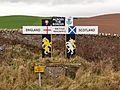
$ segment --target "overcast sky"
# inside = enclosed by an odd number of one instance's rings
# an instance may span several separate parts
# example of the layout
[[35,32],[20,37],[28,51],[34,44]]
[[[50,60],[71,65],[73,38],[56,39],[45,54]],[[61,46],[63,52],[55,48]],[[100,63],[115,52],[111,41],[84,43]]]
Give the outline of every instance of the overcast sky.
[[87,17],[99,15],[106,14],[116,13],[120,13],[120,0],[0,0],[0,16],[9,15],[24,15],[41,16],[72,16]]

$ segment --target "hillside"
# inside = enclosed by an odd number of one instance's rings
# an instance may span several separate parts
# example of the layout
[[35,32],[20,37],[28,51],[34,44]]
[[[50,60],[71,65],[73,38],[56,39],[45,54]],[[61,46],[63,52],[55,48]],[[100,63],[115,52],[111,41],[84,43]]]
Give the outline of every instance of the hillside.
[[79,18],[75,20],[74,21],[74,25],[79,26],[85,26],[83,25],[87,26],[85,25],[91,26],[95,26],[93,25],[98,26],[99,26],[99,32],[102,33],[108,33],[115,34],[113,33],[118,34],[120,34],[120,14],[106,14],[108,15],[94,16],[96,17],[84,18]]
[[39,25],[40,26],[41,25],[41,21],[42,17],[32,16],[23,16],[17,15],[19,16],[1,16],[0,19],[0,28],[5,28],[12,29],[16,28],[14,29],[21,28],[23,26],[30,26]]
[[[74,20],[74,25],[77,26],[88,26],[86,25],[91,26],[95,25],[99,26],[99,32],[102,33],[120,34],[120,29],[119,31],[120,25],[120,14],[106,14],[108,15],[103,15],[87,18],[79,18]],[[33,25],[37,26],[36,25],[40,26],[41,24],[41,19],[44,17],[30,16],[19,16],[21,15],[15,16],[16,15],[12,16],[1,16],[0,19],[0,28],[5,28],[12,29],[16,28],[14,29],[21,28],[23,26],[35,26]]]
[[[65,56],[66,56],[65,52],[65,42],[66,40],[65,35],[52,35],[52,57],[51,59],[47,58],[42,58],[42,35],[24,35],[19,31],[4,31],[7,29],[1,29],[0,32],[0,90],[120,90],[120,36],[116,36],[108,35],[109,36],[101,35],[76,35],[76,54],[74,58],[66,59]],[[119,15],[104,15],[102,16],[96,16],[96,17],[76,19],[74,25],[99,25],[100,27],[100,32],[102,29],[105,33],[107,29],[108,31],[109,32],[114,33],[118,33],[119,31],[119,22],[115,22],[119,20]],[[23,16],[7,16],[3,17],[0,17],[0,28],[21,28],[22,25],[41,25],[41,19],[43,19],[39,17]],[[40,87],[38,73],[34,73],[34,66],[36,66],[37,65],[43,65],[45,66],[45,70],[42,74],[41,72],[41,77],[42,87]],[[111,23],[113,24],[109,24],[109,22],[113,22],[112,21],[116,23],[118,24]]]

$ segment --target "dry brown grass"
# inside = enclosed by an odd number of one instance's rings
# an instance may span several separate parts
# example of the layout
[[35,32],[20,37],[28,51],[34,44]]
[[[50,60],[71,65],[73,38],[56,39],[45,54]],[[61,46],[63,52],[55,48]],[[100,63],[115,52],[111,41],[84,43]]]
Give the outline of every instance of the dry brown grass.
[[94,90],[119,90],[120,88],[120,71],[116,72],[114,71],[112,67],[112,63],[109,61],[102,61],[98,63],[90,63],[90,64],[86,66],[86,65],[80,68],[76,74],[76,79],[75,79],[78,85],[77,86],[79,87],[75,87],[77,88],[73,90],[79,90],[81,87],[81,89]]
[[[67,61],[68,64],[77,63],[81,64],[80,68],[79,69],[76,73],[76,75],[75,79],[72,79],[68,77],[64,76],[60,76],[54,80],[55,79],[46,79],[46,77],[43,73],[42,77],[45,78],[43,82],[41,89],[38,84],[38,75],[33,72],[33,65],[41,59],[39,53],[37,54],[35,54],[25,48],[21,48],[21,46],[17,45],[13,48],[15,49],[11,51],[12,48],[8,48],[4,54],[4,59],[1,61],[0,66],[0,90],[54,90],[52,89],[57,90],[120,90],[120,71],[115,71],[113,68],[113,62],[108,60],[101,61],[96,63],[97,62],[89,62],[79,57],[75,57],[75,58],[68,61],[69,60],[63,59],[65,58],[61,56],[57,56],[51,61],[49,62],[53,63],[57,63],[60,62],[64,65]],[[41,61],[41,63],[46,63],[45,61]]]

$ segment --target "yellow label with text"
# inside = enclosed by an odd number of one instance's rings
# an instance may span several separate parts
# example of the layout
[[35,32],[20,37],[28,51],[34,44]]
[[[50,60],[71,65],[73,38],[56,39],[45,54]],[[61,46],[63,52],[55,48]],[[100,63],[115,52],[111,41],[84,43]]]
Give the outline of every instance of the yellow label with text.
[[34,66],[34,71],[35,73],[44,72],[44,66]]

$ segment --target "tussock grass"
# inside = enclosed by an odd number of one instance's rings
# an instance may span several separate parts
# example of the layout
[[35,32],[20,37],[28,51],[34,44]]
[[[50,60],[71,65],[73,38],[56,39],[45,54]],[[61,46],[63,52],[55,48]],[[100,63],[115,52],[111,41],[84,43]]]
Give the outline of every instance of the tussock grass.
[[[41,59],[39,53],[37,54],[35,54],[25,48],[21,48],[21,46],[19,46],[15,45],[14,49],[12,48],[8,48],[4,53],[4,60],[1,61],[0,66],[0,90],[120,90],[120,71],[115,71],[113,67],[113,62],[109,60],[103,60],[99,62],[88,62],[88,61],[83,59],[80,57],[76,57],[73,59],[67,60],[63,57],[59,56],[54,57],[50,63],[56,63],[67,64],[65,63],[72,64],[80,64],[80,68],[77,70],[75,79],[72,79],[68,77],[62,75],[56,78],[51,77],[47,77],[47,75],[43,74],[42,75],[42,87],[40,88],[38,84],[38,76],[37,74],[33,72],[33,67],[36,63],[42,63],[46,64],[46,60],[38,61]],[[47,65],[49,63],[48,61]]]

